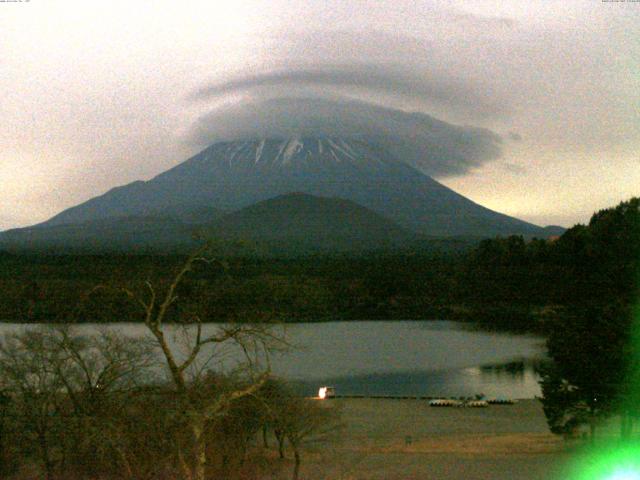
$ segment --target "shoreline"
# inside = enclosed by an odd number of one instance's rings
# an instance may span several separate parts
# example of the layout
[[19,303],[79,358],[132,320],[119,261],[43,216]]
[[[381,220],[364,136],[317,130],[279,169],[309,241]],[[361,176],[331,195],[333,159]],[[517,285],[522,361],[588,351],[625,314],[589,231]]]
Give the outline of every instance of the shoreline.
[[[323,318],[314,320],[294,320],[246,322],[235,322],[237,323],[275,325],[303,325],[333,323],[399,322],[415,323],[420,322],[445,322],[468,326],[470,331],[479,331],[491,333],[497,333],[544,338],[544,333],[534,330],[515,330],[491,328],[491,326],[475,320],[456,318],[457,319],[435,318],[361,318],[355,319],[333,318]],[[143,325],[145,321],[129,321],[131,320],[101,322],[81,321],[83,322],[71,321],[66,322],[56,321],[45,322],[39,321],[19,321],[8,319],[0,319],[0,324],[19,325],[124,325]],[[203,325],[220,325],[233,323],[226,321],[220,321],[211,320],[199,322]],[[195,325],[196,323],[187,324],[179,322],[166,321],[165,324],[170,325]]]

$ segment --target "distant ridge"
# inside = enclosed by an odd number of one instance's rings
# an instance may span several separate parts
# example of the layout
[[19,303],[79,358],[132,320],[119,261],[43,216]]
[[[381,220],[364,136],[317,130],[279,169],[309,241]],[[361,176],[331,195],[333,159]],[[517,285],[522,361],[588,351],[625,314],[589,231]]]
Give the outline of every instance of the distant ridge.
[[352,251],[403,247],[416,240],[418,236],[402,228],[380,215],[351,201],[337,198],[325,198],[297,192],[280,196],[260,202],[225,216],[207,227],[206,232],[212,237],[260,242],[274,246],[281,243],[303,250],[326,251]]

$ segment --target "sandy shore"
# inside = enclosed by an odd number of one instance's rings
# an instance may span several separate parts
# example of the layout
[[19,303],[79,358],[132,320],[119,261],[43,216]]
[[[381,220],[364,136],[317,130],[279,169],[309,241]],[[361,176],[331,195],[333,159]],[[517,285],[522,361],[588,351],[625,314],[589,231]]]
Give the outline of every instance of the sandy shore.
[[531,480],[561,478],[561,468],[570,455],[563,440],[549,433],[540,403],[535,400],[525,400],[510,406],[490,406],[486,408],[433,408],[424,400],[346,399],[330,400],[341,409],[345,426],[332,440],[313,445],[305,460],[302,479],[446,479],[459,480],[488,479]]

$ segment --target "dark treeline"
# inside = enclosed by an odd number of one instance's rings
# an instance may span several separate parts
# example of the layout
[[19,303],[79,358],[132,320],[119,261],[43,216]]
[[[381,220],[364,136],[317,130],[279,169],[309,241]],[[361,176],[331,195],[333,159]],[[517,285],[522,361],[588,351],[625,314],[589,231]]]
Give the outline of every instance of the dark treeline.
[[[452,303],[451,290],[452,272],[457,266],[456,261],[449,257],[386,254],[378,256],[314,256],[295,258],[230,257],[214,267],[207,265],[198,266],[181,288],[182,299],[198,302],[204,321],[219,322],[242,319],[272,318],[287,321],[307,321],[398,318],[433,318],[439,314],[437,308]],[[97,287],[125,287],[136,290],[143,287],[146,280],[161,282],[170,277],[184,260],[182,256],[72,255],[20,255],[6,254],[1,257],[0,282],[3,293],[0,303],[0,319],[4,321],[25,322],[97,322],[137,321],[140,314],[126,297],[114,289]]]
[[[442,318],[474,321],[493,328],[516,330],[541,331],[558,310],[586,303],[601,304],[612,300],[629,301],[635,293],[635,265],[640,252],[637,199],[594,214],[589,224],[575,226],[555,240],[526,240],[519,236],[483,240],[467,251],[431,252],[383,252],[366,254],[314,255],[291,258],[274,258],[246,255],[229,257],[215,266],[200,266],[182,287],[181,294],[186,303],[197,302],[202,321],[221,322],[242,320],[271,319],[290,322],[309,321],[373,319],[427,319]],[[124,286],[132,290],[143,288],[146,280],[161,282],[172,274],[185,258],[178,255],[50,255],[1,253],[0,258],[0,320],[14,322],[104,322],[141,320],[140,314],[127,298],[110,286]]]
[[[560,265],[570,273],[564,288],[559,290],[563,295],[564,308],[551,317],[547,331],[547,353],[550,360],[540,369],[544,411],[552,432],[568,436],[585,435],[594,441],[598,427],[604,419],[617,415],[620,419],[620,437],[625,441],[638,441],[637,435],[633,437],[633,424],[640,416],[640,317],[638,313],[638,286],[640,258],[640,199],[633,199],[614,208],[596,212],[587,226],[579,225],[566,232],[546,255],[545,262]],[[583,425],[588,426],[588,433],[581,430]]]

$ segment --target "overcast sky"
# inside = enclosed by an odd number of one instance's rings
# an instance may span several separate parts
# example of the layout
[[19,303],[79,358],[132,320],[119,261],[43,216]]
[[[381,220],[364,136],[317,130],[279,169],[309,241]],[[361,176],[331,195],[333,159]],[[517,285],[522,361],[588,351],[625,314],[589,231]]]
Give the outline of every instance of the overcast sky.
[[349,133],[373,132],[416,141],[401,152],[406,160],[467,197],[490,208],[542,225],[587,222],[592,211],[640,194],[640,3],[593,0],[488,1],[460,0],[248,0],[188,2],[168,1],[75,1],[33,0],[24,3],[0,2],[0,230],[38,222],[120,184],[152,177],[184,160],[215,140],[269,133],[286,133],[292,124],[330,130],[337,125]]

